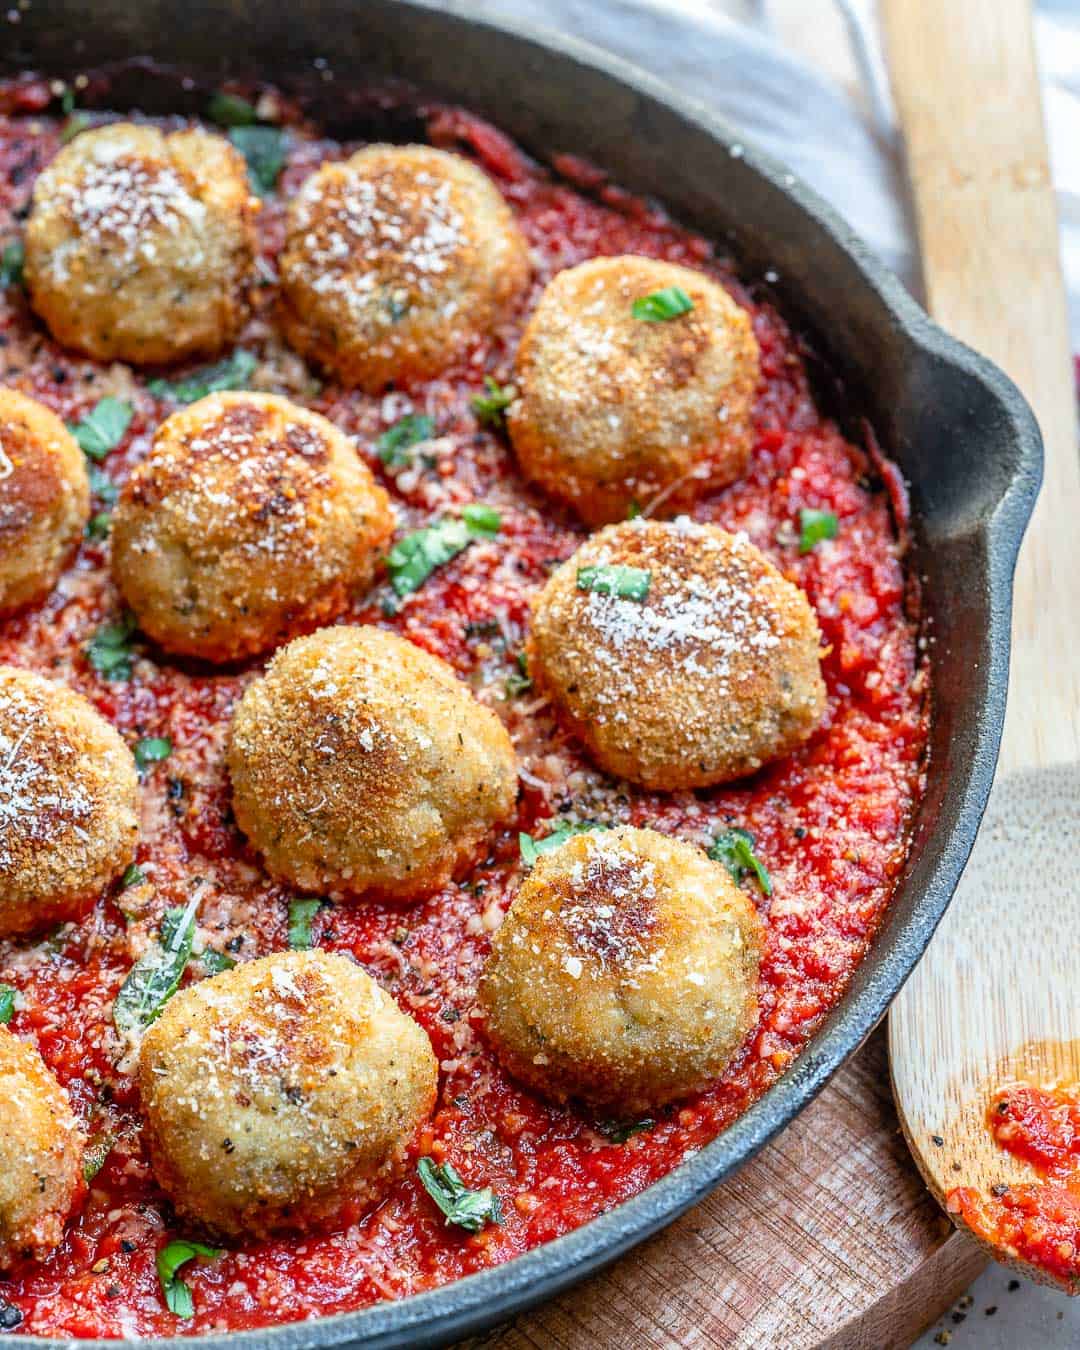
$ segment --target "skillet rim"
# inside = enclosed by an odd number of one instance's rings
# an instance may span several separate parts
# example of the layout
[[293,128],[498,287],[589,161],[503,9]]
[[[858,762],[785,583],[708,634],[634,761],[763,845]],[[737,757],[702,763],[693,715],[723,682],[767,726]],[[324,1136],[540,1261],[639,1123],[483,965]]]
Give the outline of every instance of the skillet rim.
[[[790,1069],[721,1135],[646,1190],[573,1231],[498,1266],[401,1300],[297,1323],[192,1336],[130,1339],[135,1346],[178,1342],[195,1350],[213,1350],[226,1336],[242,1350],[322,1350],[355,1344],[378,1350],[439,1345],[485,1329],[554,1296],[606,1266],[685,1212],[758,1152],[802,1111],[874,1029],[925,949],[949,903],[972,848],[992,784],[1003,723],[1008,673],[1012,578],[1016,557],[1042,478],[1042,440],[1035,418],[1020,392],[996,366],[944,332],[922,310],[893,275],[822,198],[727,119],[636,66],[593,45],[529,23],[502,22],[478,11],[472,1],[392,0],[396,8],[435,16],[528,43],[596,72],[693,125],[729,153],[734,146],[747,168],[795,205],[801,216],[851,262],[909,353],[938,360],[952,375],[968,375],[993,405],[1016,452],[1016,469],[973,533],[986,569],[988,671],[984,704],[974,712],[971,754],[961,765],[962,781],[947,793],[956,802],[953,828],[936,823],[921,846],[920,859],[937,846],[941,851],[907,920],[882,927],[857,969],[853,983]],[[45,1337],[7,1332],[3,1342],[17,1350],[42,1350]],[[115,1339],[63,1338],[62,1343],[83,1350],[113,1350]],[[889,907],[911,878],[915,841]]]

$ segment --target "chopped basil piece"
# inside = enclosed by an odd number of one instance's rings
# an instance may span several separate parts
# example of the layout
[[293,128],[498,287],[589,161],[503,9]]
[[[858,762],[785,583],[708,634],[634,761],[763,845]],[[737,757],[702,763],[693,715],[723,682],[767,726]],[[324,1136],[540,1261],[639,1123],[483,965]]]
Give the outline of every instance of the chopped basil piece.
[[512,383],[502,387],[490,376],[485,376],[485,394],[477,395],[470,400],[470,406],[480,423],[497,431],[505,427],[505,411],[517,396],[517,389]]
[[532,679],[529,674],[527,656],[525,652],[519,652],[516,657],[517,671],[508,676],[505,685],[505,690],[508,697],[514,697],[524,693],[532,688]]
[[88,1145],[84,1153],[83,1164],[83,1172],[84,1180],[88,1184],[94,1180],[101,1170],[115,1143],[115,1137],[107,1133],[101,1135]]
[[799,553],[804,555],[812,551],[819,542],[834,539],[837,535],[839,526],[836,514],[830,511],[802,507],[800,511],[800,530]]
[[389,468],[400,468],[409,462],[409,456],[404,453],[407,449],[432,437],[435,431],[435,419],[427,414],[406,414],[376,439],[376,450],[381,461]]
[[258,119],[255,107],[247,100],[237,95],[217,91],[209,100],[206,112],[208,118],[219,125],[229,127],[247,126],[256,123]]
[[133,863],[125,871],[121,880],[121,886],[126,889],[132,886],[143,884],[146,880],[146,875],[138,865]]
[[111,512],[103,511],[92,516],[86,527],[86,536],[93,540],[102,540],[108,537],[111,527]]
[[157,1253],[156,1263],[159,1280],[167,1308],[177,1316],[186,1319],[194,1316],[194,1303],[191,1289],[178,1275],[179,1268],[199,1255],[212,1260],[222,1256],[222,1249],[215,1248],[193,1241],[177,1240],[169,1243]]
[[647,597],[651,583],[651,574],[649,570],[620,564],[579,567],[577,574],[577,589],[624,599],[642,601]]
[[251,182],[256,192],[262,197],[273,191],[285,162],[287,141],[285,132],[274,126],[239,125],[231,128],[228,134],[231,142],[244,157]]
[[723,864],[735,880],[740,883],[747,874],[752,872],[763,894],[770,897],[772,893],[772,884],[768,872],[754,852],[754,836],[748,831],[733,827],[717,837],[707,851],[710,858]]
[[99,401],[94,408],[77,423],[69,425],[68,429],[85,454],[91,459],[99,462],[120,443],[130,424],[133,414],[132,404],[108,395]]
[[472,1233],[480,1232],[488,1223],[500,1224],[502,1220],[501,1204],[498,1197],[490,1186],[479,1190],[468,1189],[451,1163],[435,1164],[430,1157],[421,1157],[417,1165],[418,1176],[425,1189],[445,1217],[447,1226],[456,1225]]
[[596,831],[606,831],[609,827],[601,823],[589,821],[574,823],[561,818],[547,836],[537,839],[524,832],[519,833],[519,843],[521,859],[526,866],[533,867],[540,856],[555,850],[575,835]]
[[598,1123],[597,1129],[613,1144],[622,1144],[635,1135],[651,1129],[656,1123],[655,1119],[647,1117],[633,1122],[626,1122],[614,1120],[606,1120]]
[[495,537],[501,525],[501,516],[492,508],[475,502],[463,508],[461,518],[448,518],[410,534],[398,542],[388,555],[387,562],[392,586],[398,596],[404,596],[418,589],[435,570],[450,561],[476,540]]
[[236,967],[236,962],[232,957],[225,953],[212,948],[207,948],[197,957],[209,977],[215,976]]
[[635,319],[647,322],[658,322],[670,320],[692,311],[694,307],[693,301],[680,286],[670,286],[634,300],[631,309],[632,314]]
[[95,464],[91,463],[87,466],[91,492],[106,505],[114,505],[119,495],[119,490],[109,477]]
[[13,1018],[16,991],[13,987],[6,984],[0,984],[0,1025],[8,1025]]
[[140,773],[144,773],[150,765],[163,761],[171,754],[173,747],[171,740],[166,737],[148,737],[139,740],[134,749],[134,757],[136,765]]
[[60,129],[59,138],[61,144],[66,144],[92,125],[91,120],[84,112],[76,111],[68,116]]
[[124,616],[119,623],[104,625],[99,628],[85,648],[88,660],[97,673],[110,680],[126,680],[131,678],[135,625],[131,616]]
[[639,518],[642,514],[642,509],[639,503],[635,500],[631,501],[627,510],[627,520],[633,520]]
[[183,404],[194,402],[212,393],[245,387],[259,362],[254,354],[242,348],[238,348],[227,357],[213,364],[198,369],[173,381],[160,378],[150,380],[147,385],[149,392],[158,398],[168,399]]
[[290,900],[288,908],[288,940],[290,948],[294,950],[310,950],[314,945],[312,927],[314,919],[326,902],[320,899]]
[[6,288],[23,285],[24,246],[21,240],[15,240],[6,245],[0,255],[0,288]]
[[464,506],[462,510],[462,517],[470,529],[475,533],[493,536],[499,532],[502,523],[500,513],[493,507],[480,503],[471,503]]
[[142,1031],[154,1022],[179,986],[190,957],[195,933],[198,898],[196,894],[184,910],[172,909],[165,915],[158,941],[147,949],[131,969],[114,1001],[113,1018],[117,1030],[123,1035]]

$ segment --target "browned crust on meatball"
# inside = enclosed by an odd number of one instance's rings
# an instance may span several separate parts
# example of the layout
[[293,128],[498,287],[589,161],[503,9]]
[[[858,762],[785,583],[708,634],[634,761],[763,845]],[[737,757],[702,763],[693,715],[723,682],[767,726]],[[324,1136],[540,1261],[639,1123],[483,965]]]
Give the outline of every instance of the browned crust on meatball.
[[253,222],[260,203],[250,192],[244,159],[225,138],[196,129],[166,134],[152,127],[118,123],[82,133],[63,149],[37,179],[25,235],[25,277],[32,305],[61,345],[101,360],[117,359],[139,364],[174,362],[189,357],[215,355],[235,338],[249,314],[248,298],[257,241]]
[[279,954],[248,963],[177,994],[145,1036],[140,1049],[138,1079],[146,1121],[144,1133],[156,1179],[185,1220],[230,1238],[265,1238],[276,1234],[347,1226],[383,1196],[403,1167],[407,1151],[434,1107],[438,1067],[426,1033],[348,957],[314,950]]
[[435,374],[495,325],[525,290],[530,272],[528,248],[509,207],[483,170],[461,157],[429,147],[372,145],[343,162],[324,164],[306,183],[291,204],[285,248],[281,256],[281,322],[291,345],[348,384],[376,393],[390,383],[405,383]]
[[236,821],[274,874],[305,890],[328,895],[410,900],[429,894],[469,868],[494,826],[510,817],[516,800],[516,763],[508,734],[496,716],[479,703],[445,663],[394,634],[372,627],[339,627],[296,640],[275,657],[264,676],[249,687],[237,707],[229,732],[228,759]]
[[42,1259],[60,1243],[67,1219],[83,1190],[82,1163],[84,1140],[67,1096],[36,1050],[0,1025],[0,1197],[0,1271],[10,1269],[20,1258]]
[[83,534],[90,512],[90,488],[83,454],[59,418],[42,404],[12,389],[0,388],[0,615],[40,600],[52,590]]
[[[523,334],[514,371],[518,395],[506,414],[513,446],[525,474],[593,526],[626,518],[632,506],[651,506],[653,514],[673,515],[707,492],[731,483],[745,473],[752,442],[751,412],[759,373],[758,349],[749,317],[718,283],[698,272],[669,263],[631,255],[594,259],[558,273],[548,284]],[[694,303],[692,311],[667,321],[649,322],[633,317],[633,302],[671,286],[681,287]]]
[[699,1090],[723,1073],[756,1023],[758,974],[764,930],[751,901],[723,869],[693,845],[646,830],[624,828],[578,836],[541,858],[523,882],[496,936],[478,993],[488,1035],[506,1069],[540,1095],[561,1102],[573,1098],[625,1114],[656,1107]]
[[138,831],[138,785],[133,757],[118,734],[83,697],[63,686],[26,671],[0,665],[0,936],[22,933],[78,917],[133,859]]
[[[604,770],[652,789],[669,790],[704,787],[740,778],[787,754],[811,736],[825,714],[826,692],[820,669],[821,637],[815,614],[802,591],[791,583],[744,537],[682,519],[673,523],[635,520],[600,530],[554,573],[534,603],[528,649],[529,669],[538,687],[552,698],[560,717]],[[643,602],[584,591],[577,586],[578,570],[591,565],[625,565],[649,572],[652,581]]]
[[112,559],[114,578],[144,631],[169,651],[217,662],[233,661],[263,651],[337,618],[370,582],[395,526],[389,500],[347,438],[326,419],[277,396],[242,393],[214,394],[172,415],[157,430],[150,456],[131,474],[113,514]]

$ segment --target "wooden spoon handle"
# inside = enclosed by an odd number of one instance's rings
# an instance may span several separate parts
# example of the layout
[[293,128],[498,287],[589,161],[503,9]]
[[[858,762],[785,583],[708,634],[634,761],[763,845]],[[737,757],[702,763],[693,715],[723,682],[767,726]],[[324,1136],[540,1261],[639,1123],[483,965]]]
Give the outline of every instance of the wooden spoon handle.
[[1032,33],[1030,0],[883,0],[882,9],[893,89],[904,134],[929,310],[943,326],[999,364],[1027,395],[1042,428],[1047,454],[1044,486],[1016,573],[1011,695],[1001,762],[1008,769],[1080,760],[1080,480],[1074,378],[1070,356],[1055,199],[1050,175]]

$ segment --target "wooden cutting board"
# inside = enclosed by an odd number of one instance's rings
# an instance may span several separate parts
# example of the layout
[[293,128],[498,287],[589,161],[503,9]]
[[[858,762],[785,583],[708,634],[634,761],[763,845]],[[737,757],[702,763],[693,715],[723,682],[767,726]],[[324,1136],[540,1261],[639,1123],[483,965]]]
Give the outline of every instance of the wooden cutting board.
[[496,1350],[578,1350],[724,1346],[748,1350],[906,1350],[912,1340],[963,1292],[987,1262],[973,1242],[956,1232],[928,1193],[908,1153],[892,1103],[883,1034],[880,1030],[809,1108],[771,1146],[687,1215],[605,1272],[557,1300],[468,1345]]

